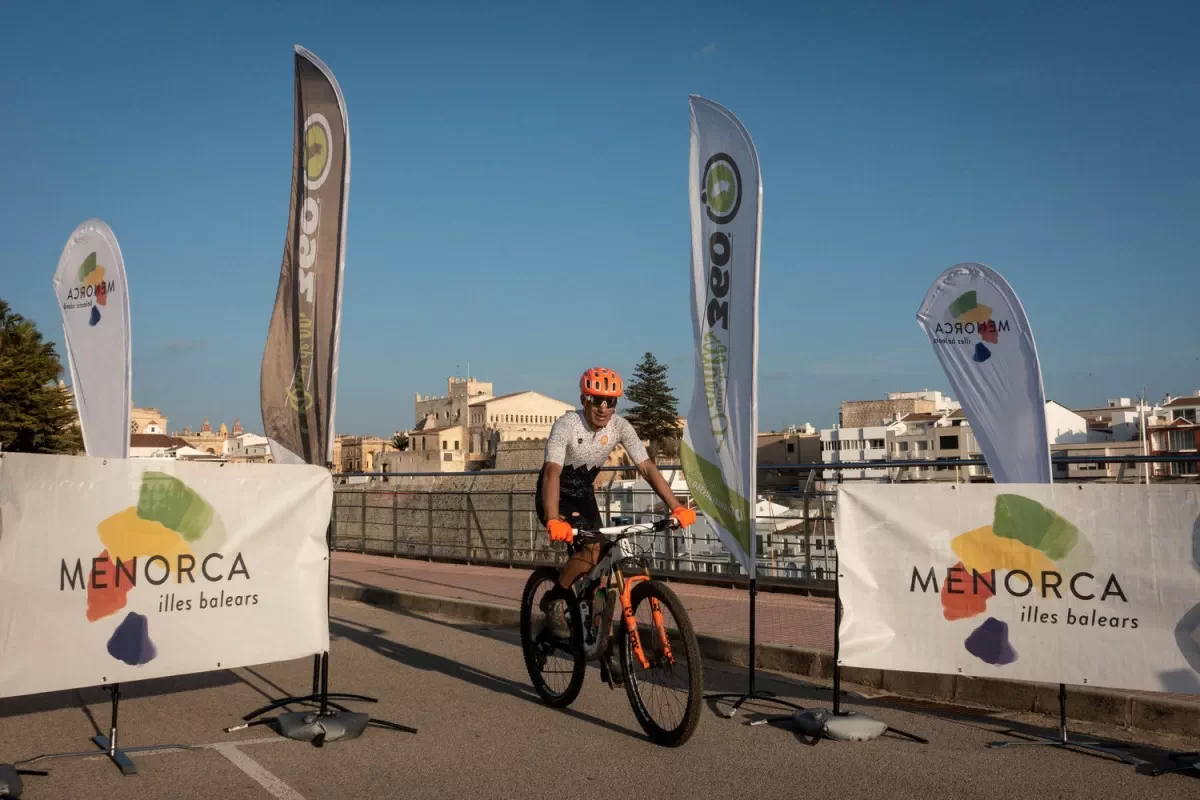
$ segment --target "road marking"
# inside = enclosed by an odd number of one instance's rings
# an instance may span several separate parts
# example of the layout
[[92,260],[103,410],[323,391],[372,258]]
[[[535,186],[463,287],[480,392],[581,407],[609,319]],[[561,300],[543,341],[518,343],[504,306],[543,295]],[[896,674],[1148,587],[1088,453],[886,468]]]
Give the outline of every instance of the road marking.
[[238,744],[232,743],[224,743],[211,746],[215,750],[220,753],[273,796],[279,800],[305,800],[305,798],[256,761],[238,749]]
[[[138,751],[136,747],[132,748],[131,757],[138,759],[158,755],[182,753],[192,750],[205,749],[217,749],[222,746],[231,745],[238,747],[253,745],[288,742],[292,740],[280,737],[264,737],[262,738],[239,740],[232,742],[216,742],[188,745],[182,745],[175,747],[165,747],[161,749],[142,751]],[[94,755],[88,756],[84,760],[94,761],[106,759],[108,756],[103,752],[98,752]]]

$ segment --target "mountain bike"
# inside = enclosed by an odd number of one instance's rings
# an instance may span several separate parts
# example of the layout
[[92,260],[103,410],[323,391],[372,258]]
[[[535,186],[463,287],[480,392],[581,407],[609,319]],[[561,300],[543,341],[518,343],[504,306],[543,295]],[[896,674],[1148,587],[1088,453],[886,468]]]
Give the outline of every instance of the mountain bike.
[[[653,523],[590,531],[575,529],[574,546],[600,544],[597,566],[567,589],[559,588],[557,567],[536,568],[526,583],[521,602],[521,637],[524,659],[535,690],[548,705],[561,708],[571,705],[581,691],[588,661],[599,661],[601,679],[614,689],[623,684],[636,719],[651,740],[663,746],[680,746],[690,738],[698,724],[702,701],[703,672],[699,649],[690,619],[677,595],[666,585],[650,577],[649,561],[638,554],[634,535],[661,533],[678,525],[670,518]],[[547,610],[561,601],[570,636],[556,635],[546,621]]]

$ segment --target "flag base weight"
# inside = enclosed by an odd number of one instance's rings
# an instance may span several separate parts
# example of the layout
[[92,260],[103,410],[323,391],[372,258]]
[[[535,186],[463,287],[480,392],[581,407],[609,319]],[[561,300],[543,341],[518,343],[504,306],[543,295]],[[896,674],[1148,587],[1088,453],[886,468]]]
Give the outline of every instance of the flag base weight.
[[41,771],[19,770],[8,764],[0,764],[0,797],[15,799],[20,797],[24,788],[20,775],[35,775],[44,776],[49,774]]
[[[778,699],[772,693],[754,691],[755,633],[755,606],[756,590],[755,579],[750,580],[750,691],[736,701],[731,712],[726,718],[731,718],[744,702],[761,699],[796,709],[792,715],[768,715],[749,723],[755,725],[790,722],[795,730],[813,739],[827,738],[838,741],[870,741],[889,731],[919,744],[929,744],[924,738],[892,727],[868,715],[841,711],[840,636],[841,608],[839,583],[835,582],[835,610],[833,672],[833,708],[831,712],[820,709],[809,709]],[[711,695],[710,698],[726,698],[732,695]]]
[[874,740],[889,731],[917,743],[928,744],[926,739],[892,727],[868,715],[855,712],[840,712],[835,714],[824,709],[808,709],[789,715],[765,716],[751,722],[750,725],[790,723],[792,730],[814,741],[824,738],[836,741],[864,742]]
[[[378,699],[363,695],[328,692],[329,653],[327,652],[314,657],[314,691],[311,695],[281,698],[253,711],[243,717],[243,724],[227,727],[224,732],[229,733],[255,726],[274,722],[281,735],[299,741],[311,742],[318,748],[329,742],[359,738],[367,726],[416,734],[418,729],[385,720],[373,720],[366,714],[352,711],[333,699],[377,703]],[[266,713],[292,704],[317,703],[320,710],[284,713],[271,720],[256,718]]]
[[[301,741],[309,741],[320,748],[326,742],[358,738],[367,726],[416,734],[418,729],[383,720],[371,720],[368,715],[354,712],[334,701],[343,700],[377,703],[377,698],[357,694],[328,692],[329,654],[327,651],[314,656],[312,691],[308,696],[289,696],[274,701],[245,715],[242,724],[226,728],[224,732],[229,733],[274,721],[280,733],[286,737]],[[291,705],[317,704],[319,711],[289,712],[271,720],[255,719],[266,713]],[[327,557],[327,585],[332,583],[332,569],[333,530],[331,521],[326,531]],[[329,593],[327,589],[327,609],[329,601]]]

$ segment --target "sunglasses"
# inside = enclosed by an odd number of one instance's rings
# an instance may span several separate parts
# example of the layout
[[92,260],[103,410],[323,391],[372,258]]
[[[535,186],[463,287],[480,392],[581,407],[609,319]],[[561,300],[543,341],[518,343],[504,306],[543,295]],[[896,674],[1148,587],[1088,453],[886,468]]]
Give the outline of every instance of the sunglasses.
[[587,401],[590,405],[611,408],[616,408],[618,398],[612,397],[588,397]]

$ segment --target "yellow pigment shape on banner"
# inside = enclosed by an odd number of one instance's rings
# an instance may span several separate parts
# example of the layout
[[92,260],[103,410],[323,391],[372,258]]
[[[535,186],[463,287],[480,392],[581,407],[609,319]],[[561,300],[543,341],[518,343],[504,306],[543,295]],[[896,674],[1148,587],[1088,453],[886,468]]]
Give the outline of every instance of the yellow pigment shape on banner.
[[1022,570],[1032,575],[1045,571],[1055,571],[1055,565],[1043,553],[1017,540],[999,537],[994,534],[991,526],[983,526],[958,536],[951,540],[951,546],[966,570],[973,570],[983,573],[993,570]]
[[173,563],[178,554],[194,555],[191,549],[181,536],[158,522],[137,517],[137,507],[130,507],[109,517],[100,523],[97,528],[98,534],[111,559],[129,561],[136,557],[159,555],[166,557],[169,564]]
[[979,304],[969,311],[961,315],[956,321],[963,323],[971,323],[980,324],[985,322],[991,318],[992,310],[988,305]]

